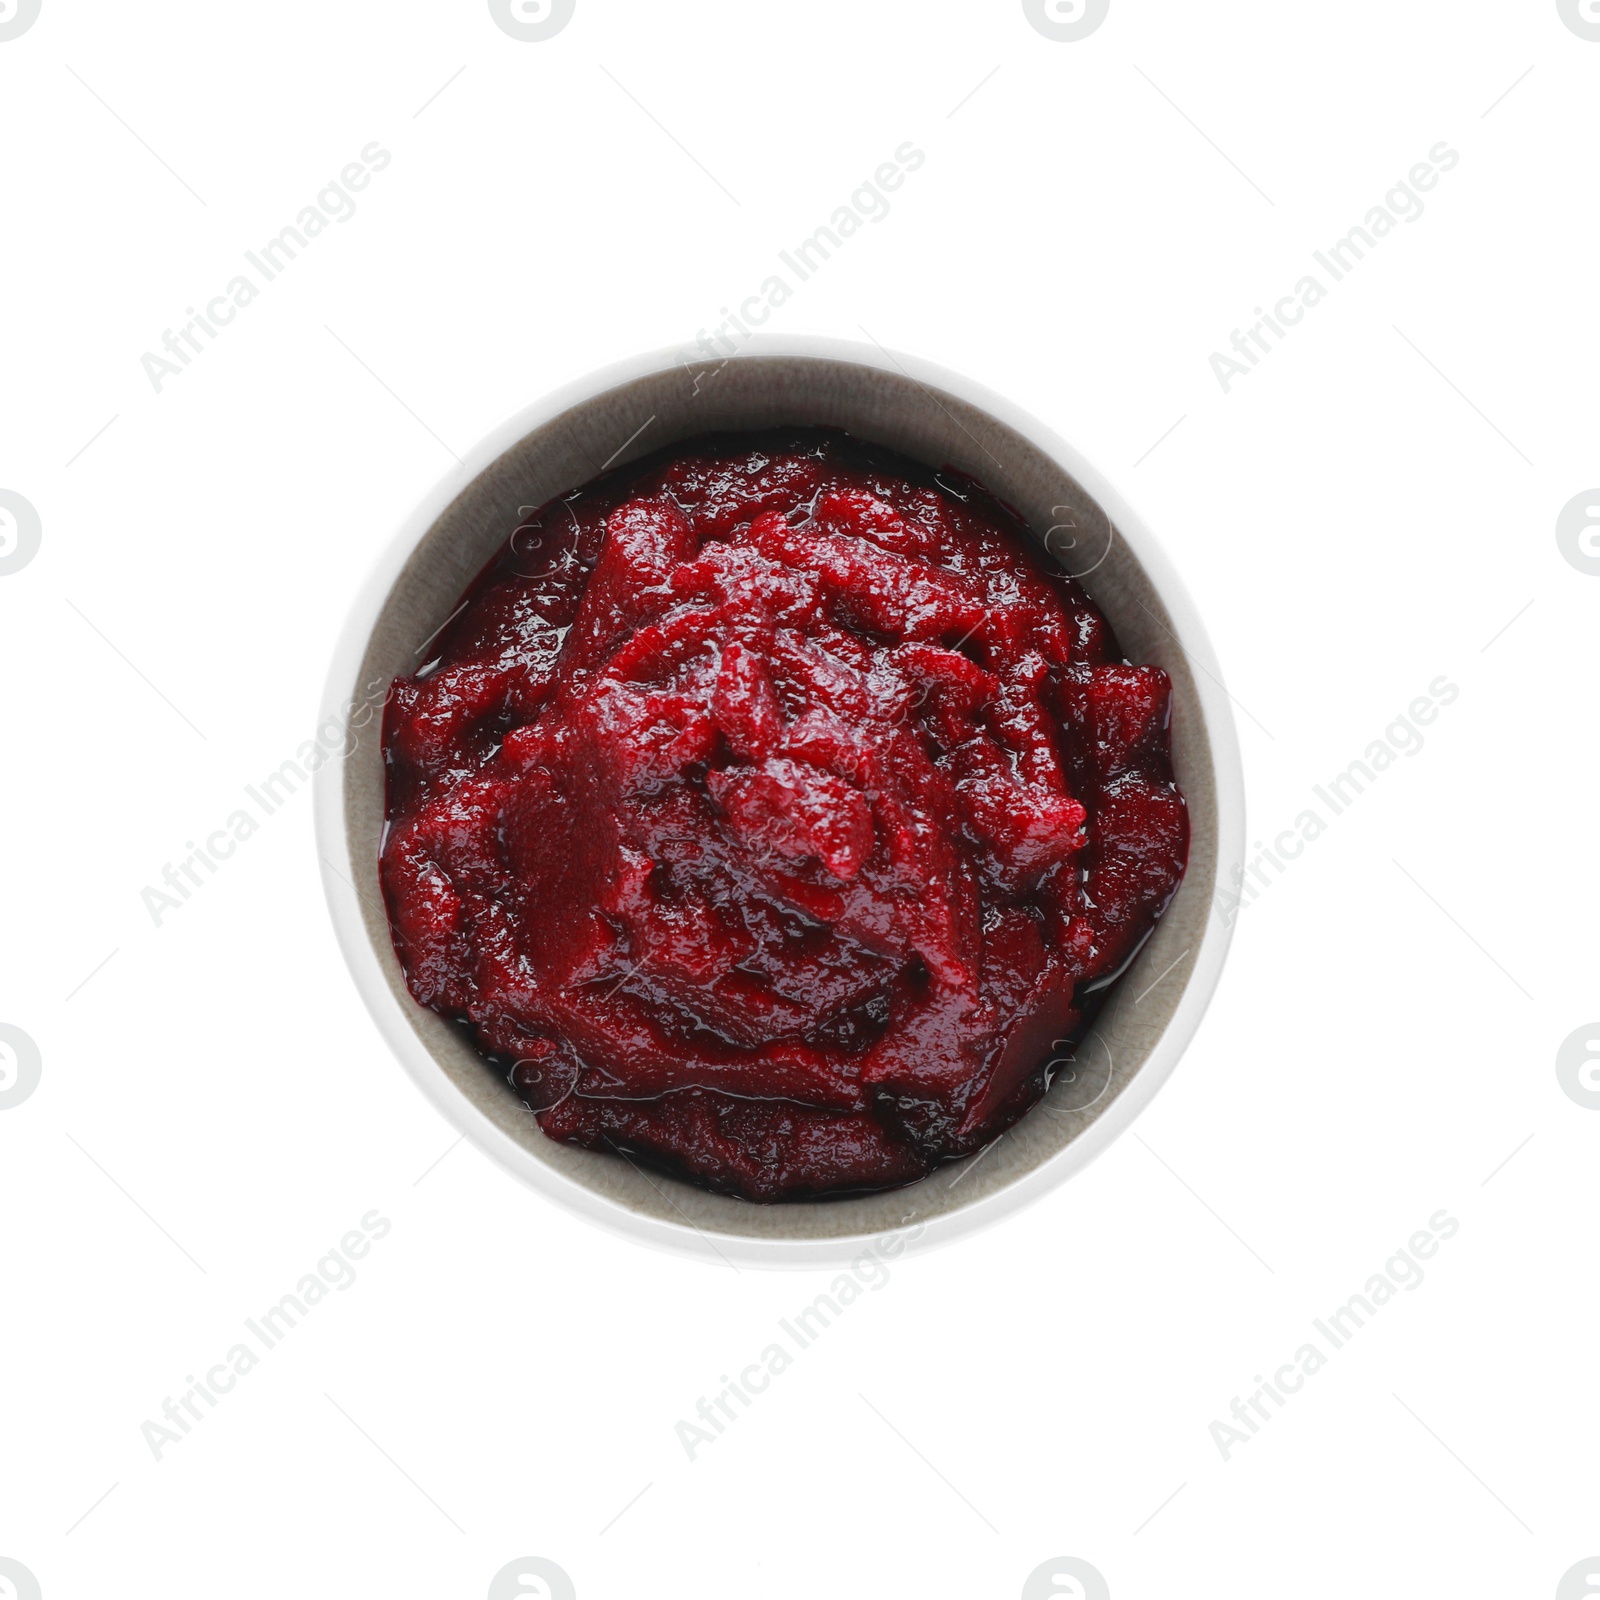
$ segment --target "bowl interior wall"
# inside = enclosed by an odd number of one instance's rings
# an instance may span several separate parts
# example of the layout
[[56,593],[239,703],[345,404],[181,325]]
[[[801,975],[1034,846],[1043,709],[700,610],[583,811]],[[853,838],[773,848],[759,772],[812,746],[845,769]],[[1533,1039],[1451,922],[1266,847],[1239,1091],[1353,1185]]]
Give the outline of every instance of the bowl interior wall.
[[453,1088],[539,1163],[637,1213],[704,1232],[748,1238],[834,1238],[877,1233],[965,1208],[1015,1183],[1077,1139],[1129,1085],[1169,1023],[1198,954],[1216,887],[1217,795],[1201,701],[1174,624],[1146,571],[1092,497],[1049,455],[983,410],[899,373],[819,358],[749,356],[719,366],[677,367],[644,376],[582,402],[531,431],[468,483],[421,540],[383,603],[351,700],[370,704],[395,676],[412,674],[426,659],[426,643],[451,615],[464,588],[508,537],[523,508],[535,507],[617,465],[703,432],[800,424],[838,427],[936,467],[950,466],[975,478],[1020,512],[1038,539],[1076,575],[1110,620],[1129,659],[1161,665],[1172,678],[1174,767],[1189,804],[1192,838],[1189,871],[1170,908],[1041,1104],[993,1147],[903,1190],[829,1201],[760,1206],[717,1196],[609,1156],[546,1140],[531,1114],[453,1026],[412,1002],[390,940],[376,873],[384,810],[384,776],[375,719],[351,730],[345,817],[367,931],[397,1003]]

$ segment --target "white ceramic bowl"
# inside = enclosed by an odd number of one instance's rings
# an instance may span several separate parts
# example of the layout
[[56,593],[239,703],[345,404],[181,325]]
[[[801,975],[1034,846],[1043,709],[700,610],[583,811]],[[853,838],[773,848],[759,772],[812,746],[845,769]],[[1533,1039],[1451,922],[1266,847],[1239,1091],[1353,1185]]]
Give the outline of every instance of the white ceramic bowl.
[[[397,534],[359,595],[337,648],[324,700],[324,725],[344,730],[347,755],[316,773],[317,836],[334,926],[359,991],[400,1063],[442,1114],[500,1165],[567,1209],[628,1237],[704,1256],[767,1265],[818,1266],[849,1260],[871,1237],[916,1227],[923,1242],[948,1240],[1003,1218],[1079,1171],[1131,1123],[1169,1076],[1199,1023],[1220,976],[1231,932],[1213,909],[1220,874],[1243,859],[1243,786],[1232,713],[1205,631],[1169,562],[1132,508],[1073,448],[1015,407],[960,376],[908,357],[827,339],[763,338],[723,364],[663,351],[610,367],[528,407],[497,429],[427,496]],[[454,1027],[410,999],[390,938],[376,873],[384,813],[384,771],[379,743],[381,701],[393,677],[414,672],[466,586],[517,525],[518,513],[659,447],[705,432],[786,424],[836,426],[930,464],[965,471],[1013,506],[1094,597],[1132,660],[1161,665],[1172,677],[1175,772],[1189,804],[1192,836],[1188,873],[1172,904],[1043,1102],[989,1149],[898,1191],[842,1199],[761,1206],[711,1194],[618,1159],[548,1140],[515,1094]]]

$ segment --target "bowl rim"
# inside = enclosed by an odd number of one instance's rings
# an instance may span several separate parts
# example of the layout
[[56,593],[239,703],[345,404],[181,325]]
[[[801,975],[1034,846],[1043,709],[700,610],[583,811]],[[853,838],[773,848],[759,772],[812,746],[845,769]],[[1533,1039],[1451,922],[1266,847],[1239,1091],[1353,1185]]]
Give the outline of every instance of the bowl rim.
[[[380,1033],[416,1087],[452,1125],[500,1167],[574,1215],[631,1240],[704,1261],[801,1268],[843,1265],[876,1237],[868,1232],[822,1238],[751,1237],[645,1214],[537,1160],[457,1090],[407,1019],[384,974],[361,910],[346,812],[348,761],[335,756],[314,773],[315,831],[321,877],[337,941],[358,992]],[[1231,702],[1206,629],[1179,574],[1142,517],[1108,479],[1071,444],[1018,405],[960,373],[905,353],[823,334],[753,334],[727,361],[771,359],[815,360],[897,373],[935,392],[944,391],[1010,428],[1062,467],[1102,508],[1163,600],[1181,652],[1199,669],[1194,678],[1215,785],[1219,891],[1224,870],[1244,860],[1246,792]],[[712,364],[675,345],[625,358],[570,381],[513,413],[466,451],[429,489],[381,550],[357,591],[332,653],[318,727],[345,722],[354,704],[351,691],[392,590],[413,552],[457,496],[518,441],[579,404],[673,366]],[[1135,1121],[1171,1076],[1198,1029],[1221,978],[1234,930],[1213,906],[1172,1016],[1125,1088],[1080,1134],[999,1191],[918,1223],[908,1232],[925,1248],[971,1235],[1008,1217],[1086,1168]]]

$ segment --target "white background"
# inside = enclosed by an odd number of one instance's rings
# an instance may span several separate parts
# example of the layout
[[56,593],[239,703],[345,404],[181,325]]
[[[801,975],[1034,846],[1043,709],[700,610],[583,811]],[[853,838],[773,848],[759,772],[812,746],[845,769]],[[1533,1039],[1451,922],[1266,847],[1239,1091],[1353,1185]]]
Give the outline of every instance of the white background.
[[[48,1600],[79,1596],[479,1596],[513,1557],[558,1561],[582,1596],[1014,1596],[1049,1557],[1092,1561],[1116,1598],[1546,1595],[1600,1545],[1594,1229],[1600,1116],[1561,1092],[1558,1045],[1595,1016],[1596,578],[1561,558],[1558,512],[1599,480],[1594,185],[1600,49],[1564,25],[1555,5],[1118,1],[1092,38],[1052,43],[1008,0],[988,4],[587,0],[556,39],[517,43],[477,3],[154,7],[45,0],[39,22],[0,49],[4,209],[0,483],[39,509],[41,553],[0,583],[6,905],[0,1018],[38,1041],[43,1081],[0,1121],[0,1555],[26,1565]],[[1145,511],[1196,596],[1237,699],[1254,839],[1270,840],[1442,673],[1461,690],[1427,735],[1245,912],[1216,1003],[1175,1078],[1134,1131],[1072,1184],[985,1236],[903,1261],[692,1463],[673,1431],[829,1280],[685,1261],[616,1241],[522,1190],[455,1137],[388,1058],[344,973],[321,901],[308,795],[296,796],[158,929],[139,896],[311,734],[333,639],[367,567],[424,490],[502,416],[594,367],[711,327],[908,139],[928,161],[771,324],[881,341],[970,373],[1069,437]],[[158,1464],[140,1430],[374,1207],[393,1222],[348,1291],[334,1294]],[[1444,139],[1460,166],[1228,396],[1207,361]],[[1208,1430],[1443,1207],[1460,1232],[1275,1419],[1225,1463]],[[160,395],[139,363],[373,139],[390,167]]]

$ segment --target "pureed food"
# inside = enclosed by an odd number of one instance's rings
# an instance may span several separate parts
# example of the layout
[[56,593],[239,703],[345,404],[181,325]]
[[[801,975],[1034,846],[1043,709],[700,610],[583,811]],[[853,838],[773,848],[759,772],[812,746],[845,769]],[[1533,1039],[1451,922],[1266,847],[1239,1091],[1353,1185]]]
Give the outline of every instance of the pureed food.
[[553,1138],[626,1155],[720,1191],[766,1202],[901,1185],[990,1142],[1041,1098],[1049,1071],[1171,899],[1187,862],[1188,816],[1171,774],[1167,675],[1125,662],[1106,621],[1077,583],[1049,567],[1016,517],[970,480],[930,470],[832,431],[714,437],[677,446],[551,502],[522,524],[472,586],[429,665],[393,686],[384,725],[389,821],[380,866],[396,949],[416,1000],[468,1025]]

